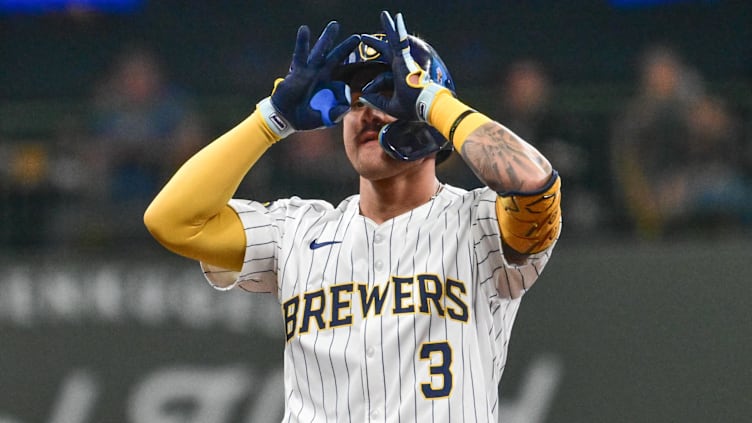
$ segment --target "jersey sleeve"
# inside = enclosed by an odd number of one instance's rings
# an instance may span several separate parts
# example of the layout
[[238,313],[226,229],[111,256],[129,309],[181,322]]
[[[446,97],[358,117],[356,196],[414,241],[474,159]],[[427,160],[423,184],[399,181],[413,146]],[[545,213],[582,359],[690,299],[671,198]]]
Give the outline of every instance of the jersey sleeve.
[[201,267],[208,282],[215,288],[219,290],[227,290],[238,287],[250,292],[272,293],[277,294],[277,247],[282,236],[280,227],[277,222],[284,219],[284,199],[268,205],[257,202],[233,199],[228,203],[236,212],[240,218],[244,228],[246,239],[246,246],[244,262],[240,272],[233,271],[202,263]]
[[519,298],[536,282],[547,262],[556,243],[555,241],[545,249],[537,253],[528,255],[526,260],[521,264],[512,263],[505,256],[496,209],[497,194],[492,190],[484,188],[480,190],[477,206],[474,238],[479,280],[482,286],[490,286],[495,288],[498,295],[504,298]]

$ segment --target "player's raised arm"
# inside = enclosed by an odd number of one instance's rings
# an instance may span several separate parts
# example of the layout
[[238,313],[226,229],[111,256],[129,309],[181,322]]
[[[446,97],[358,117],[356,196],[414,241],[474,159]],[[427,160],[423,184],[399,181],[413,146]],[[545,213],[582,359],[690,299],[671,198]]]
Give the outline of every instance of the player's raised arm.
[[497,213],[504,243],[520,254],[525,255],[542,251],[552,244],[558,235],[560,223],[560,181],[558,175],[549,162],[538,150],[498,122],[473,109],[454,97],[448,89],[433,82],[411,56],[408,35],[402,15],[397,13],[394,21],[388,12],[382,12],[381,19],[388,43],[373,37],[363,36],[363,42],[390,58],[392,64],[394,91],[390,97],[379,93],[382,88],[378,83],[364,88],[361,99],[399,119],[427,121],[447,138],[482,182],[499,194],[497,201]]
[[260,101],[255,110],[248,118],[201,150],[181,167],[151,203],[144,215],[145,224],[154,237],[167,248],[179,254],[210,264],[237,271],[242,266],[246,245],[244,229],[235,211],[227,205],[244,177],[251,167],[272,144],[297,130],[307,130],[335,125],[350,108],[349,88],[343,83],[331,80],[332,71],[359,43],[358,36],[351,36],[338,45],[333,46],[340,26],[337,22],[330,22],[312,48],[309,48],[310,31],[305,25],[299,29],[289,75],[277,80],[271,96]]

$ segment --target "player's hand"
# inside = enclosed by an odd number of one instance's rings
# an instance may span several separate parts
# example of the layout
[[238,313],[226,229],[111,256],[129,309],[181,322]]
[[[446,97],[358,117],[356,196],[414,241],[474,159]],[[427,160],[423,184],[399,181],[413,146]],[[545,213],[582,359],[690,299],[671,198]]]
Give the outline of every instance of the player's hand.
[[[362,89],[360,100],[399,119],[428,121],[428,114],[434,98],[440,91],[448,91],[446,88],[432,81],[427,71],[421,68],[411,55],[408,35],[402,14],[398,13],[394,21],[388,11],[382,11],[381,16],[382,25],[386,36],[386,41],[367,35],[362,35],[362,41],[379,52],[391,63],[393,73],[384,73],[380,75]],[[385,91],[392,91],[392,95],[383,95]]]
[[301,26],[298,31],[295,48],[289,73],[283,78],[277,80],[271,95],[260,102],[258,107],[270,128],[282,138],[297,130],[309,130],[335,125],[350,108],[351,99],[349,87],[343,82],[332,80],[332,71],[356,48],[361,38],[357,35],[352,35],[339,44],[333,47],[335,39],[339,31],[339,23],[333,20],[326,27],[312,48],[309,47],[310,31],[307,26]]

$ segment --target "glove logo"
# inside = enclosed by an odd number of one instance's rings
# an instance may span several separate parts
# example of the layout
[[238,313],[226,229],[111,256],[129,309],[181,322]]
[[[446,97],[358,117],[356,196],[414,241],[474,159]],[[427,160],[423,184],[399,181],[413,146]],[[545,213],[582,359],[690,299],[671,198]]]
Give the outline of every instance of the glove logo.
[[284,131],[288,126],[286,122],[279,116],[275,113],[274,113],[270,115],[269,116],[269,120],[273,122],[278,129],[280,131]]
[[427,104],[422,101],[418,103],[417,108],[418,115],[423,121],[427,120]]
[[321,119],[325,126],[329,127],[334,124],[330,118],[329,113],[333,107],[338,103],[334,93],[329,89],[321,89],[312,97],[309,103],[312,109],[321,112]]

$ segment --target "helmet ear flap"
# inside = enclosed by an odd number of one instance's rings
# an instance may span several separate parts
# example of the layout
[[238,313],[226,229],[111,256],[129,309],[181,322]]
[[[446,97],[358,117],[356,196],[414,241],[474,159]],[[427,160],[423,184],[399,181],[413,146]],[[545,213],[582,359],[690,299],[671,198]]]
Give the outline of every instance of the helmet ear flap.
[[436,129],[424,122],[397,120],[382,127],[379,134],[379,143],[387,154],[398,161],[414,161],[428,156],[437,153],[437,163],[439,163],[439,155],[441,155],[441,161],[445,160],[452,151],[452,144]]
[[449,159],[454,149],[450,144],[450,147],[439,151],[436,156],[436,162],[435,160],[436,165],[438,165]]

